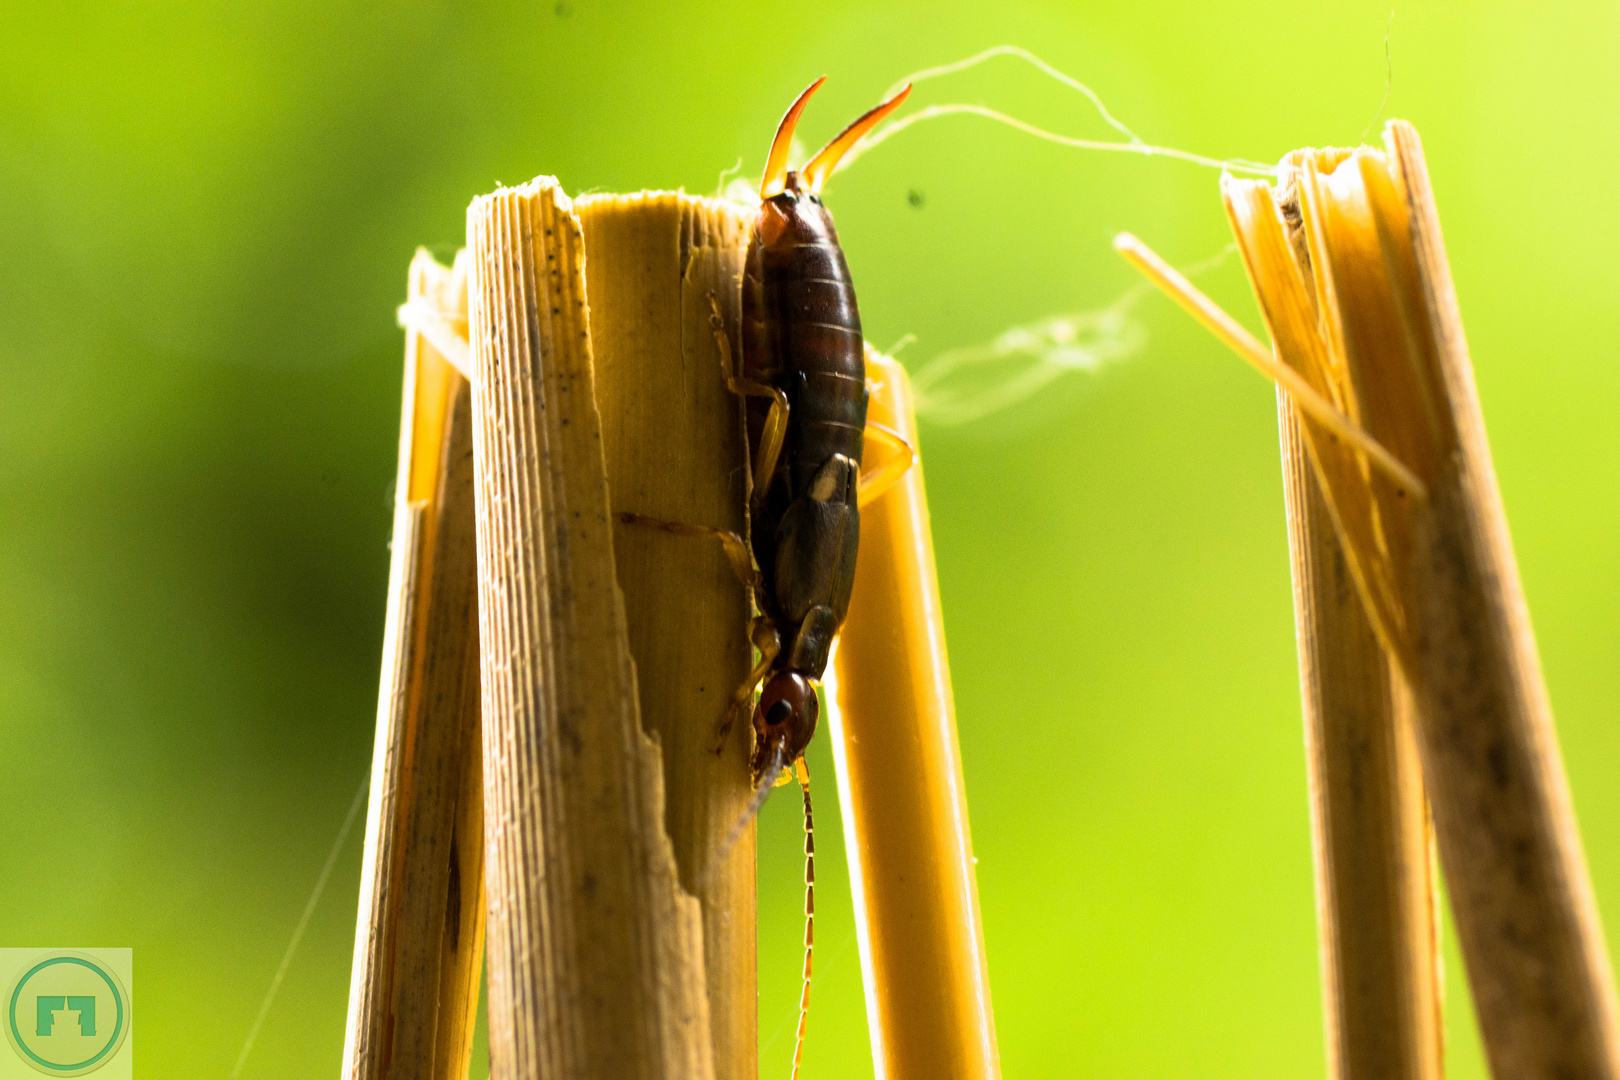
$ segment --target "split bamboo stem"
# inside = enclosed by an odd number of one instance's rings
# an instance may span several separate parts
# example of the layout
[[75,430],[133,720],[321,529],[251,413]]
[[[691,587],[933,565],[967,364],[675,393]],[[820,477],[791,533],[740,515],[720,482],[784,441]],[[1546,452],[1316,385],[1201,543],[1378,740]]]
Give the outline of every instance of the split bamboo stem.
[[[862,510],[861,539],[852,600],[834,659],[832,730],[876,1075],[885,1080],[996,1080],[1000,1075],[964,787],[921,460],[889,492]],[[896,430],[915,447],[917,436],[909,386],[900,364],[867,350],[868,377],[874,381],[869,420]]]
[[1426,164],[1415,128],[1393,121],[1386,136],[1408,214],[1422,302],[1438,363],[1438,395],[1457,442],[1432,486],[1431,511],[1416,522],[1409,594],[1415,614],[1413,681],[1420,706],[1419,741],[1458,930],[1488,1054],[1497,1077],[1620,1077],[1620,1020],[1608,950],[1581,844],[1547,693],[1494,468]]
[[1482,1035],[1494,1074],[1502,1078],[1620,1077],[1620,1037],[1613,980],[1496,479],[1421,144],[1410,125],[1394,120],[1385,128],[1386,151],[1300,151],[1283,161],[1281,192],[1255,182],[1223,179],[1229,214],[1279,356],[1413,471],[1427,488],[1423,499],[1369,468],[1367,458],[1306,418],[1301,425],[1314,469],[1373,628],[1410,685],[1416,707],[1416,742]]
[[[584,236],[595,385],[612,510],[743,534],[746,454],[737,399],[725,386],[708,296],[718,299],[734,339],[740,304],[739,281],[751,222],[734,204],[673,193],[585,196],[576,202]],[[753,822],[735,839],[722,867],[712,861],[749,802],[750,726],[735,723],[717,753],[716,734],[734,689],[745,680],[750,666],[749,598],[718,542],[633,524],[616,527],[613,548],[636,672],[641,718],[662,749],[666,829],[673,846],[681,887],[702,902],[705,967],[716,1080],[755,1080],[758,1072],[755,851]]]
[[596,407],[581,222],[553,179],[541,179],[474,200],[468,212],[469,292],[479,584],[488,893],[489,1022],[492,1077],[703,1079],[714,1074],[704,970],[702,908],[679,884],[676,860],[665,829],[663,779],[657,744],[642,729],[624,605],[617,582],[601,420]]
[[[470,395],[468,384],[432,345],[413,332],[407,336],[399,469],[381,698],[374,754],[343,1070],[344,1080],[462,1080],[467,1074],[484,943],[482,795],[479,728]],[[465,270],[444,268],[420,251],[410,266],[410,299],[465,313]]]
[[1430,829],[1414,733],[1411,700],[1402,675],[1389,660],[1368,619],[1301,438],[1296,404],[1278,389],[1286,513],[1291,557],[1313,841],[1324,1014],[1329,1080],[1440,1080],[1444,1073],[1437,898]]

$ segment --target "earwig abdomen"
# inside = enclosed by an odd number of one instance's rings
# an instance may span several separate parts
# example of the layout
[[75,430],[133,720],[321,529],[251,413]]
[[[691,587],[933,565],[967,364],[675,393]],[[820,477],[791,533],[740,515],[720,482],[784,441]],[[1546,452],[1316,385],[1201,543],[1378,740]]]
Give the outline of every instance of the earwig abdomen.
[[[743,378],[781,388],[791,406],[786,437],[772,476],[753,478],[758,489],[753,527],[753,549],[765,583],[766,612],[779,627],[785,645],[775,669],[798,672],[815,681],[824,673],[829,648],[847,610],[853,580],[859,525],[856,497],[867,402],[864,356],[859,313],[849,273],[830,214],[814,194],[801,190],[790,172],[786,190],[762,203],[748,252],[743,293]],[[756,451],[763,434],[769,402],[753,399],[749,413],[749,442]]]

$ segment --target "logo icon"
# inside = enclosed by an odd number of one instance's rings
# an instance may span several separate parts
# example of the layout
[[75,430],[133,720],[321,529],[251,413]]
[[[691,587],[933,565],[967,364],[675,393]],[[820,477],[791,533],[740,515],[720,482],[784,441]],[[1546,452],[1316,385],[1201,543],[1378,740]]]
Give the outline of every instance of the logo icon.
[[5,949],[0,954],[7,962],[0,975],[16,972],[5,991],[3,1019],[6,1037],[18,1058],[42,1074],[59,1077],[74,1077],[94,1072],[115,1059],[131,1027],[131,997],[116,968],[129,969],[130,949],[44,951]]

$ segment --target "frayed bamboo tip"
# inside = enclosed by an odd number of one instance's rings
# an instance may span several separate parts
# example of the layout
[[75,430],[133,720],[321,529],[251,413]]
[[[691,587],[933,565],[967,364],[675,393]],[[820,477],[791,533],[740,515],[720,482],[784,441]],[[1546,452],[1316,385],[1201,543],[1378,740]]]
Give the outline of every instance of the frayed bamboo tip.
[[[1222,192],[1234,234],[1284,373],[1272,372],[1300,410],[1301,440],[1372,630],[1409,687],[1416,707],[1416,743],[1483,1040],[1495,1075],[1518,1078],[1620,1078],[1620,1008],[1492,461],[1423,151],[1414,127],[1398,119],[1385,125],[1385,149],[1305,149],[1286,156],[1278,168],[1278,185],[1223,176]],[[1149,273],[1225,340],[1266,370],[1229,317],[1173,275]],[[1117,246],[1130,255],[1141,245],[1126,236]]]
[[[939,1077],[995,1080],[1000,1074],[961,764],[921,460],[891,488],[862,510],[861,537],[853,597],[834,661],[832,730],[876,1072],[893,1080],[934,1080]],[[897,431],[915,447],[917,435],[908,382],[899,363],[868,351],[868,377],[875,381],[868,419]],[[868,439],[868,471],[878,465],[879,445]]]

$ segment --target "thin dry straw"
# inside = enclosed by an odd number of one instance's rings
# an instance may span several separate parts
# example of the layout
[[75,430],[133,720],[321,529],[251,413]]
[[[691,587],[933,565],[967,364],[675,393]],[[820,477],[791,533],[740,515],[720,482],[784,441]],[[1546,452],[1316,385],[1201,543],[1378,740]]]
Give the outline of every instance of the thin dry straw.
[[345,842],[366,799],[371,778],[369,764],[364,777],[309,897],[230,1075],[231,1080],[237,1080],[242,1070],[316,909]]
[[467,318],[463,315],[439,309],[424,298],[415,298],[401,305],[397,310],[398,326],[421,335],[465,377],[471,379],[471,366]]
[[1351,421],[1307,383],[1294,369],[1280,362],[1257,339],[1142,242],[1130,233],[1119,233],[1113,244],[1121,255],[1249,363],[1289,392],[1302,410],[1368,455],[1373,461],[1407,490],[1426,500],[1427,488],[1420,479],[1362,428]]
[[1275,176],[1275,166],[1243,159],[1216,159],[1172,148],[1148,144],[1112,115],[1095,92],[1083,83],[1060,71],[1027,50],[1010,44],[993,47],[963,60],[918,71],[900,80],[889,90],[890,95],[908,82],[914,84],[966,70],[995,58],[1006,56],[1024,61],[1054,80],[1084,96],[1095,108],[1106,124],[1127,138],[1126,142],[1083,139],[1054,133],[983,105],[963,103],[931,105],[907,116],[889,121],[863,138],[842,159],[835,172],[848,168],[866,152],[914,124],[946,115],[974,115],[999,122],[1042,140],[1073,148],[1171,158],[1203,166],[1252,175]]

